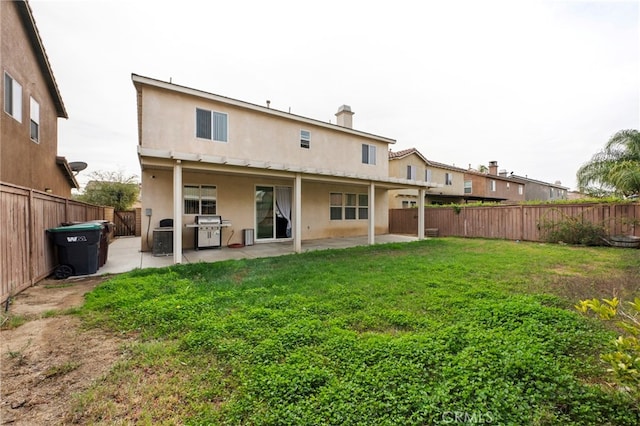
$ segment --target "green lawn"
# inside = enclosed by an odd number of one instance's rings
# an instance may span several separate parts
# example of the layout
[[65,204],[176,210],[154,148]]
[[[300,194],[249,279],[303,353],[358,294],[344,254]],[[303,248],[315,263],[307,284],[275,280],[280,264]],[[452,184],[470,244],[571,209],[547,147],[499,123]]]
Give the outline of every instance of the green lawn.
[[87,323],[136,336],[135,342],[123,349],[126,355],[105,380],[78,398],[76,418],[88,423],[136,422],[152,424],[247,424],[338,425],[513,424],[638,425],[640,420],[636,405],[611,386],[598,355],[616,334],[599,323],[578,314],[572,307],[581,298],[639,294],[640,251],[608,248],[580,248],[532,243],[442,238],[417,242],[315,252],[274,258],[181,265],[162,269],[143,270],[117,276],[89,294],[81,314]]

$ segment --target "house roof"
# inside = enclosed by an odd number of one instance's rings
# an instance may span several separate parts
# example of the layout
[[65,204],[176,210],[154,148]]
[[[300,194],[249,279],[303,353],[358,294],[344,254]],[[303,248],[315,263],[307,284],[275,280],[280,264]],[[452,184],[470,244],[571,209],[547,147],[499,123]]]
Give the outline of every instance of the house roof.
[[463,172],[467,170],[446,164],[433,161],[428,159],[415,148],[408,148],[410,149],[401,150],[396,152],[390,151],[388,152],[389,160],[401,159],[413,154],[417,155],[420,158],[428,165],[433,167],[437,167],[454,171]]
[[314,119],[309,118],[267,107],[235,99],[188,87],[143,76],[132,73],[132,79],[137,90],[141,84],[142,84],[176,92],[186,94],[203,98],[236,106],[242,108],[248,109],[284,118],[314,125],[369,138],[388,144],[394,144],[397,142],[393,139],[384,137],[364,132]]
[[570,188],[566,187],[565,187],[560,184],[550,183],[525,177],[520,176],[512,174],[509,177],[514,180],[534,183],[546,186],[560,189],[567,190]]
[[55,106],[58,117],[64,118],[68,118],[68,116],[63,102],[50,64],[41,38],[39,34],[31,8],[27,0],[21,0],[15,2],[20,18],[28,36],[30,42]]
[[59,166],[71,187],[76,189],[80,187],[65,157],[57,156],[56,159],[56,164]]

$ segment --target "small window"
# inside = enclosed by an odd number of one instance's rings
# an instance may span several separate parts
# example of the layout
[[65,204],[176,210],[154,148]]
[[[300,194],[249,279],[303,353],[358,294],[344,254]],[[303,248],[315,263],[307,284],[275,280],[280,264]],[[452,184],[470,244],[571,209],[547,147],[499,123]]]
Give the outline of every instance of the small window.
[[523,185],[518,185],[518,194],[521,195],[523,194]]
[[184,209],[183,214],[216,214],[217,208],[217,186],[199,185],[185,185],[183,189]]
[[228,118],[227,114],[198,108],[196,108],[196,137],[206,139],[223,142],[227,142],[228,138]]
[[30,135],[31,139],[35,142],[39,142],[39,106],[38,102],[31,98],[30,99]]
[[509,190],[510,190],[510,182],[507,182],[506,185],[506,189]]
[[409,201],[405,200],[403,201],[402,202],[402,208],[409,208]]
[[330,193],[330,220],[342,220],[342,193]]
[[425,181],[428,182],[432,182],[432,171],[430,169],[426,169],[425,172]]
[[445,173],[445,185],[449,185],[448,186],[452,185],[453,177],[452,173],[447,173],[449,172]]
[[376,163],[376,148],[374,145],[362,144],[362,163],[364,164],[368,164],[375,165]]
[[410,165],[408,165],[407,168],[407,174],[406,178],[409,180],[416,180],[416,173],[417,169],[416,166]]
[[300,133],[300,147],[303,148],[309,149],[310,147],[310,133],[309,131],[301,130]]
[[472,192],[472,181],[470,180],[464,182],[464,193],[467,194],[471,194]]
[[496,190],[496,182],[495,180],[491,180],[490,183],[490,190],[491,192],[495,192]]
[[9,74],[5,73],[4,76],[4,110],[15,119],[19,122],[22,122],[22,86],[13,79]]

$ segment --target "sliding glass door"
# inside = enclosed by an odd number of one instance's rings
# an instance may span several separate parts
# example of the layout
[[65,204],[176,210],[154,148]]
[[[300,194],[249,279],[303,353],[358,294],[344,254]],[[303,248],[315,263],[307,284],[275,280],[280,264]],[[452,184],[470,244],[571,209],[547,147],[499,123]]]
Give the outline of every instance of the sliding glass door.
[[291,229],[292,192],[291,187],[269,186],[256,186],[255,198],[256,240],[262,240],[292,238]]

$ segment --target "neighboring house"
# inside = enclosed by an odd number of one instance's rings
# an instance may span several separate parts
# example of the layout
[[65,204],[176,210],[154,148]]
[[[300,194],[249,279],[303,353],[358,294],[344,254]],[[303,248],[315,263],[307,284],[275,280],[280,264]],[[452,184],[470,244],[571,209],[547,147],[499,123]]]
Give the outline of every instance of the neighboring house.
[[[463,203],[464,171],[466,170],[429,160],[415,148],[411,148],[397,152],[389,151],[389,172],[392,177],[417,178],[424,179],[430,187],[425,194],[425,204],[442,204]],[[389,191],[389,208],[406,208],[417,207],[418,201],[418,191],[414,189]]]
[[466,170],[464,174],[464,199],[470,201],[493,202],[500,202],[509,201],[514,202],[525,201],[525,184],[521,182],[516,182],[510,179],[505,172],[498,173],[498,165],[496,161],[490,161],[487,173],[480,172],[473,170]]
[[[138,153],[142,171],[142,205],[152,231],[164,219],[173,219],[174,263],[182,262],[182,249],[195,247],[195,230],[193,226],[198,215],[218,215],[232,224],[222,230],[222,245],[240,243],[245,230],[253,229],[256,242],[292,241],[296,252],[301,252],[301,240],[366,235],[372,244],[376,235],[388,232],[388,190],[409,188],[424,192],[429,185],[421,179],[389,178],[388,149],[394,140],[352,129],[352,112],[348,106],[342,106],[336,115],[338,125],[299,116],[266,107],[134,74],[132,78],[137,94],[139,137]],[[148,240],[142,237],[142,251],[150,250]],[[419,218],[418,235],[425,226],[422,213]]]
[[72,171],[64,157],[57,156],[57,118],[68,118],[66,111],[41,39],[37,29],[29,3],[25,1],[0,1],[1,40],[0,47],[0,65],[2,69],[2,86],[3,111],[0,123],[0,181],[69,198],[71,194],[71,189],[79,187]]
[[[547,201],[564,200],[568,199],[568,192],[569,188],[562,186],[560,181],[558,181],[553,184],[516,175],[512,173],[507,176],[514,181],[525,185],[525,201]],[[506,171],[501,171],[504,175],[506,176]]]

